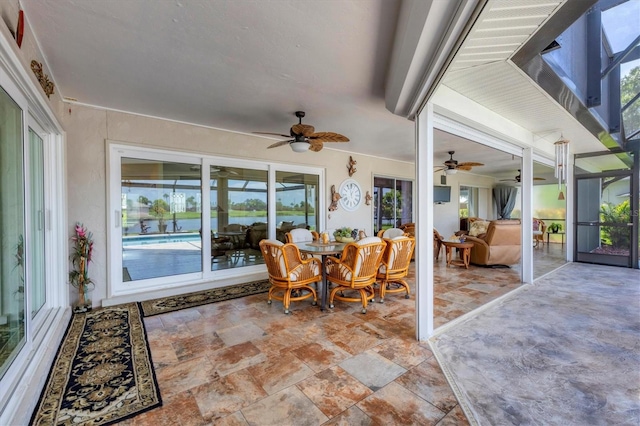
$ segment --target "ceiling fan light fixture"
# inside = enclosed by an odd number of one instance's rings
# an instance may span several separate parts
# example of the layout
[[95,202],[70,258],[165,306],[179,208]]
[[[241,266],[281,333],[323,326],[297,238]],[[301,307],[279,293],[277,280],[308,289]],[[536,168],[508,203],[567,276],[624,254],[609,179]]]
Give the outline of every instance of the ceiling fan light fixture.
[[308,151],[311,145],[307,142],[291,142],[290,145],[291,149],[295,152],[302,153]]
[[457,169],[453,168],[449,169],[450,168],[446,169],[445,170],[445,174],[448,175],[452,175],[457,173]]

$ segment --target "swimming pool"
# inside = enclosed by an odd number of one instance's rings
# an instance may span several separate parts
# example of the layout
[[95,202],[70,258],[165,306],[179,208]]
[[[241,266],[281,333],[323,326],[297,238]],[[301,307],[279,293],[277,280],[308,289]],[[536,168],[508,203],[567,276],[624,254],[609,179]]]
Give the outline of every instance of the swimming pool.
[[152,244],[174,243],[181,242],[200,242],[201,239],[199,233],[186,233],[182,234],[168,234],[146,235],[123,236],[123,246],[143,245]]

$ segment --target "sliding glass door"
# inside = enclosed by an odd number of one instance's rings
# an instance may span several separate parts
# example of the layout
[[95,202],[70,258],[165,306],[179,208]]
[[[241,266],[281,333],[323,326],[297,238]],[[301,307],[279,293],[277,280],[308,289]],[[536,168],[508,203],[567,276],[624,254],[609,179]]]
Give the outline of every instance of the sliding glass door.
[[0,377],[2,377],[25,343],[26,302],[25,297],[25,225],[24,221],[25,211],[23,179],[23,111],[4,90],[0,88],[0,241]]
[[377,233],[381,230],[399,226],[403,224],[413,222],[413,182],[411,181],[392,178],[380,177],[374,177],[374,187],[373,191],[374,209],[374,232]]

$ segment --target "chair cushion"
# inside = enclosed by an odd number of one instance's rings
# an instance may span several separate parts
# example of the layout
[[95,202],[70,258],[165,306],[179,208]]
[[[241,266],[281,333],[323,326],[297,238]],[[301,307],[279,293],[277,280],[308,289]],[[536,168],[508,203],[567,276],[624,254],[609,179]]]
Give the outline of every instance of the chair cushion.
[[309,230],[300,228],[290,229],[289,233],[293,242],[296,243],[298,242],[313,241],[313,236],[311,232]]
[[477,237],[478,235],[486,233],[490,222],[484,221],[476,221],[472,223],[469,231],[469,235],[472,236]]
[[383,238],[390,239],[395,238],[395,237],[404,235],[404,231],[398,228],[388,228],[383,234]]

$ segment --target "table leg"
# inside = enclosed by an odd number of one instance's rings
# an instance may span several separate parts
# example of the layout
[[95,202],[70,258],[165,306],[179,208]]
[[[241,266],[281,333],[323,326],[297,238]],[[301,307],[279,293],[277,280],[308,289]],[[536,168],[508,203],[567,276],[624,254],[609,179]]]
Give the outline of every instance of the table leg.
[[445,246],[446,256],[446,263],[449,268],[452,260],[452,251],[451,247],[447,246]]
[[327,278],[326,271],[326,259],[327,255],[322,255],[322,278],[321,301],[321,311],[325,311],[326,307],[328,288]]
[[465,268],[468,269],[470,259],[470,255],[471,249],[469,248],[463,248],[462,251],[463,260]]

